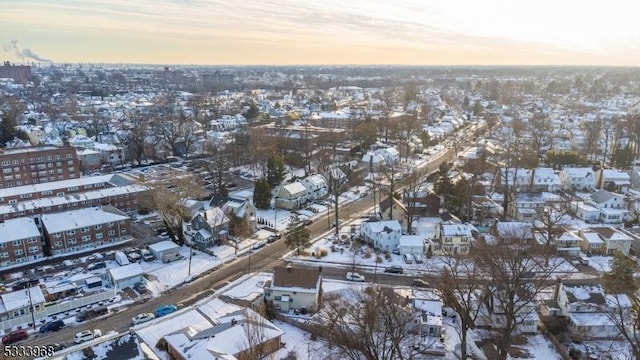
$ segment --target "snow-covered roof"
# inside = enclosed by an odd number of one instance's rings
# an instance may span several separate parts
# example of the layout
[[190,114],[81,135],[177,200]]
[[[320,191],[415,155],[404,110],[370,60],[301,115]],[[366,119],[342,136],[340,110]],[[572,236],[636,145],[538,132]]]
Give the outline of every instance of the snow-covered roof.
[[111,274],[110,275],[114,282],[121,280],[128,279],[134,277],[143,275],[143,269],[139,263],[133,263],[127,265],[111,268],[107,271]]
[[566,173],[569,177],[586,177],[590,175],[593,176],[594,174],[593,170],[589,167],[571,167],[569,168],[564,168],[562,171]]
[[291,183],[284,186],[283,187],[285,190],[291,194],[295,194],[302,193],[306,192],[306,188],[304,186],[301,182],[296,181],[296,182]]
[[391,232],[401,232],[402,228],[400,222],[397,220],[390,220],[386,221],[366,222],[361,227],[368,227],[372,233],[379,233],[384,231]]
[[51,182],[20,186],[16,187],[0,189],[0,199],[6,197],[15,196],[23,194],[34,193],[57,190],[58,189],[63,190],[69,188],[75,187],[79,188],[89,185],[93,186],[97,184],[106,183],[110,183],[113,177],[121,175],[102,175],[100,176],[95,176]]
[[70,230],[113,222],[128,220],[128,216],[121,215],[114,212],[106,211],[99,207],[93,207],[91,208],[87,208],[74,210],[58,213],[54,213],[42,215],[42,222],[49,233],[57,233]]
[[41,289],[39,286],[38,286],[28,288],[30,294],[30,298],[28,294],[26,289],[3,294],[0,295],[0,299],[2,300],[2,306],[0,306],[0,313],[10,312],[14,310],[24,308],[30,306],[29,299],[31,299],[31,304],[40,304],[45,303],[45,299]]
[[144,192],[148,189],[141,185],[134,184],[118,187],[107,188],[79,193],[70,194],[63,196],[57,196],[45,197],[33,200],[22,201],[15,204],[5,205],[0,205],[0,215],[15,213],[21,211],[29,211],[49,207],[53,208],[62,205],[76,203],[86,201],[89,203],[94,200],[128,194]]
[[441,224],[441,236],[462,236],[471,237],[472,235],[471,231],[477,231],[472,225],[466,224]]
[[0,243],[7,243],[16,240],[20,240],[35,237],[40,237],[40,233],[33,219],[25,217],[21,218],[6,220],[0,224],[0,234],[3,234],[0,238]]
[[499,236],[528,238],[532,238],[532,224],[527,222],[498,222],[496,225],[496,229]]
[[179,246],[175,243],[172,241],[167,240],[159,242],[149,245],[148,248],[154,252],[160,252],[177,248],[179,248]]
[[614,179],[625,180],[629,180],[630,178],[629,174],[620,170],[616,169],[603,169],[603,173],[602,173],[604,177],[607,181],[610,181]]

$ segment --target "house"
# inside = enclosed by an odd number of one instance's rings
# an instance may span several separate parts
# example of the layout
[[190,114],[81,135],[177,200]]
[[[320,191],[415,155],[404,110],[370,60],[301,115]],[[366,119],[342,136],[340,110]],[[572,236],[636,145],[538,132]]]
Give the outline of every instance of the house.
[[103,163],[112,165],[116,165],[123,164],[126,160],[124,154],[124,150],[120,147],[116,145],[110,144],[98,143],[94,143],[94,149],[100,153]]
[[417,235],[402,235],[398,241],[398,248],[401,255],[408,254],[416,254],[420,255],[425,254],[425,241],[423,236]]
[[532,229],[533,224],[528,222],[508,221],[504,222],[498,222],[494,224],[491,230],[492,234],[499,239],[506,240],[511,240],[516,239],[524,241],[528,241],[533,239],[534,237]]
[[200,322],[196,325],[182,320],[183,328],[170,332],[163,336],[167,346],[167,352],[171,359],[182,360],[192,359],[205,360],[231,359],[244,360],[254,359],[251,355],[257,353],[266,356],[280,349],[283,331],[251,309],[244,308],[221,314],[209,321]]
[[256,213],[257,209],[253,203],[253,193],[249,191],[244,190],[228,195],[228,201],[224,203],[221,209],[228,216],[232,213],[237,217],[245,220],[249,226],[250,230],[254,232],[257,228]]
[[512,190],[523,190],[528,187],[529,183],[529,173],[527,169],[517,168],[500,168],[494,178],[494,187],[499,190],[506,189],[507,187]]
[[566,191],[592,191],[595,187],[595,174],[590,167],[570,167],[562,169],[559,174],[562,189]]
[[556,174],[552,168],[547,168],[539,167],[535,168],[529,172],[530,184],[530,189],[533,191],[541,191],[550,192],[554,193],[560,191],[561,187],[561,183],[558,174]]
[[70,146],[77,148],[80,148],[92,150],[94,149],[95,141],[91,138],[88,137],[84,135],[78,135],[71,137],[68,141]]
[[579,230],[577,235],[581,238],[580,245],[581,250],[588,255],[595,254],[603,254],[605,251],[605,243],[598,233],[589,229],[582,229],[584,230]]
[[[22,316],[43,310],[46,302],[42,289],[38,286],[33,286],[26,289],[0,294],[0,321],[2,321],[22,317]],[[4,323],[1,328],[6,331],[7,327]]]
[[395,148],[393,147],[389,147],[387,148],[383,148],[375,150],[375,153],[381,156],[385,159],[384,160],[386,164],[392,164],[399,161],[400,155],[399,151]]
[[[573,257],[578,257],[580,252],[580,244],[581,238],[576,234],[572,232],[566,231],[561,234],[561,235],[554,238],[556,248],[558,256]],[[547,237],[544,237],[545,242]]]
[[[536,334],[538,326],[539,318],[537,310],[537,299],[532,299],[531,296],[532,291],[526,286],[521,287],[523,288],[518,289],[514,295],[513,303],[515,311],[515,331],[526,334]],[[495,287],[482,297],[483,301],[481,301],[479,311],[476,320],[476,325],[483,326],[488,326],[495,329],[502,329],[506,324],[506,320],[507,314],[500,300],[508,298],[506,294],[496,295],[509,290],[501,286]]]
[[124,213],[111,206],[85,208],[63,212],[46,214],[41,216],[41,220],[45,243],[45,253],[52,255],[71,253],[94,248],[109,244],[113,244],[128,240],[130,236],[131,220]]
[[297,181],[292,183],[282,186],[277,190],[275,200],[275,207],[291,210],[299,208],[307,202],[307,189],[301,182],[297,182]]
[[418,217],[433,217],[438,215],[440,211],[440,197],[433,193],[429,193],[425,191],[409,191],[405,190],[403,193],[403,203],[407,210],[409,216]]
[[112,268],[108,269],[109,279],[110,277],[111,282],[118,292],[127,288],[133,288],[136,283],[143,282],[143,269],[139,263],[133,263],[126,265]]
[[608,255],[612,255],[618,251],[628,256],[630,251],[633,240],[630,236],[624,233],[613,227],[592,227],[588,229],[598,234],[604,242],[604,254]]
[[213,207],[196,214],[190,221],[192,231],[195,232],[192,239],[196,248],[203,250],[212,246],[218,245],[223,241],[227,240],[229,229],[229,219],[223,211],[218,207]]
[[576,217],[588,223],[595,223],[599,221],[601,213],[600,209],[582,202],[579,202],[574,205]]
[[429,290],[419,290],[413,292],[412,305],[414,310],[417,314],[416,323],[419,327],[418,332],[422,337],[426,336],[430,337],[439,338],[442,333],[443,326],[442,309],[443,306],[441,297],[435,291]]
[[273,269],[273,279],[266,281],[263,288],[265,301],[273,305],[278,311],[286,313],[296,310],[303,314],[308,312],[315,313],[321,307],[322,295],[322,283],[323,279],[321,268],[318,270],[307,268],[288,266],[278,266]]
[[469,224],[455,223],[438,223],[436,227],[433,241],[430,244],[430,248],[426,251],[430,251],[435,255],[441,255],[454,254],[467,255],[469,251],[474,235],[478,233],[476,228]]
[[302,185],[306,188],[306,195],[308,200],[316,200],[322,198],[327,195],[328,191],[328,185],[326,181],[322,175],[317,174],[315,175],[311,175],[305,178],[301,181]]
[[600,210],[599,220],[604,223],[622,223],[630,212],[626,209],[625,196],[616,193],[601,189],[590,195],[585,202],[587,204],[597,208]]
[[402,228],[400,222],[396,220],[390,220],[388,221],[366,222],[361,225],[361,235],[365,241],[371,244],[376,248],[378,248],[384,251],[391,251],[397,248],[399,243],[399,239],[402,235]]
[[0,224],[0,234],[2,234],[0,241],[0,268],[17,264],[34,261],[44,257],[42,242],[42,236],[33,218],[24,217],[5,221]]
[[385,164],[385,158],[380,154],[370,151],[363,155],[361,160],[361,164],[365,169],[370,170],[374,170],[378,169]]
[[569,320],[569,329],[574,335],[579,336],[584,339],[613,338],[617,338],[620,333],[615,323],[613,322],[609,313],[619,304],[622,311],[629,311],[631,308],[631,303],[628,297],[623,294],[614,295],[606,294],[602,285],[598,284],[585,285],[563,282],[557,285],[556,294],[556,304],[559,310],[559,315],[566,316]]
[[387,196],[386,198],[382,200],[379,204],[379,215],[382,220],[394,220],[398,221],[402,224],[404,223],[404,219],[406,218],[408,210],[402,202],[396,198],[391,196]]
[[596,171],[597,187],[599,189],[606,189],[606,190],[624,193],[628,190],[631,184],[631,180],[629,174],[623,171],[615,169],[600,169]]

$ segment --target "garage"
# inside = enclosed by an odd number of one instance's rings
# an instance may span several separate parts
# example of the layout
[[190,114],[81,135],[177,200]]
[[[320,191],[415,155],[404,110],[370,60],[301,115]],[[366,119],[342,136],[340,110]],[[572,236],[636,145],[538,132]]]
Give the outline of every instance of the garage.
[[171,241],[162,241],[148,246],[149,250],[152,252],[155,257],[163,262],[167,262],[172,261],[180,257],[180,246]]
[[114,268],[108,270],[112,282],[115,288],[119,291],[129,287],[131,288],[138,282],[143,282],[143,270],[139,263],[136,263],[131,264]]
[[400,254],[404,255],[405,254],[415,254],[419,255],[424,254],[425,250],[424,240],[422,236],[416,235],[404,235],[399,238],[398,243],[398,247]]

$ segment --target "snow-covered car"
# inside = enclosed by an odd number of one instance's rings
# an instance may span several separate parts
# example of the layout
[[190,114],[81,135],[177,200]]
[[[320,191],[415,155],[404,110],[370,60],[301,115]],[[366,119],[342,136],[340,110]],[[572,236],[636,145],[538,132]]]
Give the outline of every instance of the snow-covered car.
[[75,334],[74,339],[74,343],[78,344],[95,339],[102,336],[102,332],[98,329],[94,329],[93,331],[89,330],[85,330]]
[[152,320],[156,318],[156,316],[152,313],[142,313],[133,317],[132,320],[133,325],[135,325],[147,322]]
[[347,272],[346,277],[347,280],[352,281],[363,282],[365,281],[365,277],[356,272]]

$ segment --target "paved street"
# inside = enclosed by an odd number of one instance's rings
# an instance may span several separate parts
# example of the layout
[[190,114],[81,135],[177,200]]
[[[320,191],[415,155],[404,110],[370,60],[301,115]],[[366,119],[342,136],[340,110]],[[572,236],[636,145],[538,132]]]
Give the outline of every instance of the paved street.
[[[181,308],[192,304],[198,300],[212,294],[218,289],[248,272],[251,261],[251,272],[268,271],[275,266],[283,263],[282,257],[290,250],[286,248],[283,239],[263,248],[250,256],[246,255],[227,264],[215,271],[179,288],[170,290],[158,297],[141,304],[134,304],[110,315],[106,318],[88,322],[79,326],[69,327],[54,333],[38,334],[29,340],[29,344],[36,345],[44,345],[54,343],[71,343],[74,333],[87,329],[99,328],[105,333],[111,330],[122,332],[127,331],[131,325],[131,317],[143,312],[154,312],[157,307],[163,304],[176,304]],[[373,206],[373,193],[367,196],[340,207],[340,218],[345,220],[363,213]],[[449,160],[453,157],[453,150],[449,150],[432,159],[420,169],[426,174],[436,170],[441,162]],[[411,285],[411,278],[381,273],[376,276],[379,283],[406,285]],[[320,236],[330,230],[325,217],[321,217],[308,227],[313,238]],[[345,269],[333,269],[329,267],[324,267],[323,272],[328,278],[344,279]],[[367,274],[367,278],[373,280],[374,274]],[[400,180],[399,187],[404,184]],[[190,298],[185,294],[193,294]]]

